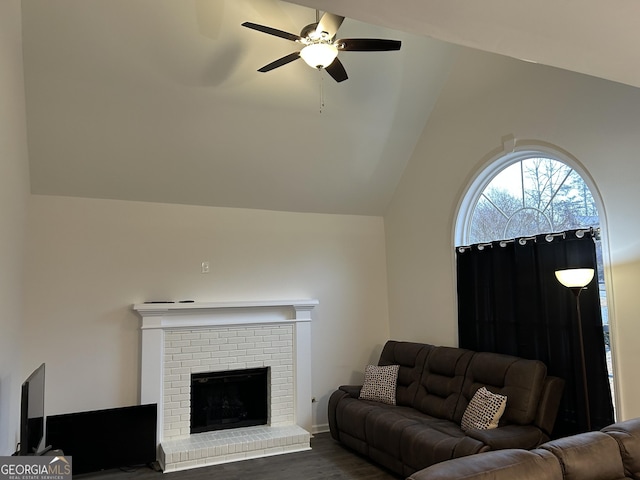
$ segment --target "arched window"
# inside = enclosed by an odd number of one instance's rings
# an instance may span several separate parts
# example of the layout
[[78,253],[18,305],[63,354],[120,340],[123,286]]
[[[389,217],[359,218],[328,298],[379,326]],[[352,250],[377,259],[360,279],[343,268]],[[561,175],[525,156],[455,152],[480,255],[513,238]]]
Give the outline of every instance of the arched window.
[[456,246],[580,228],[599,226],[599,210],[590,188],[581,174],[565,159],[561,159],[560,155],[538,150],[525,150],[504,155],[494,160],[471,185],[461,206],[457,221],[456,236]]
[[[584,228],[592,228],[600,233],[600,212],[602,203],[592,192],[597,192],[594,185],[575,159],[561,152],[546,148],[521,149],[495,157],[470,185],[460,207],[456,223],[455,238],[456,246],[467,245],[517,238]],[[596,251],[598,267],[598,278],[607,356],[607,365],[613,393],[613,369],[611,363],[608,316],[601,238],[596,235]]]

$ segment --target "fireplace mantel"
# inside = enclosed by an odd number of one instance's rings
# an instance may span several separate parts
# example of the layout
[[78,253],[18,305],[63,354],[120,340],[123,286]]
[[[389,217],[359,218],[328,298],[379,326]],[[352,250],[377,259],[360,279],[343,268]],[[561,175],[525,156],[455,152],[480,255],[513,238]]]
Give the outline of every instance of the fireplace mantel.
[[226,302],[193,302],[161,303],[145,303],[133,305],[133,309],[142,317],[142,329],[190,328],[201,326],[231,325],[291,322],[303,322],[311,320],[310,314],[314,307],[318,305],[318,300],[313,299],[307,300],[251,301]]
[[133,308],[141,317],[142,346],[140,403],[158,403],[158,443],[163,442],[164,428],[163,409],[164,401],[165,335],[172,331],[210,329],[262,325],[292,325],[294,334],[293,342],[294,368],[295,373],[294,382],[295,424],[310,432],[312,428],[312,401],[311,376],[311,312],[319,304],[318,299],[301,300],[220,302],[148,303],[134,304]]

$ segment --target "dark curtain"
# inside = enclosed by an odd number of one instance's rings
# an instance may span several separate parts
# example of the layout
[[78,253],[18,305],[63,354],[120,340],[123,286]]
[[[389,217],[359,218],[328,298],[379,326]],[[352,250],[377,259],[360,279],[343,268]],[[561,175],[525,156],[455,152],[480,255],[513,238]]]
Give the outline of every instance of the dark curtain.
[[457,271],[459,346],[477,351],[489,351],[544,361],[548,368],[548,374],[563,378],[567,382],[554,431],[554,438],[587,431],[585,412],[586,404],[584,399],[575,295],[556,280],[555,270],[567,268],[593,268],[596,272],[593,280],[579,296],[582,321],[592,430],[599,429],[613,422],[613,408],[606,364],[604,337],[601,314],[594,240],[590,231],[574,230],[562,234],[546,235],[456,248]]

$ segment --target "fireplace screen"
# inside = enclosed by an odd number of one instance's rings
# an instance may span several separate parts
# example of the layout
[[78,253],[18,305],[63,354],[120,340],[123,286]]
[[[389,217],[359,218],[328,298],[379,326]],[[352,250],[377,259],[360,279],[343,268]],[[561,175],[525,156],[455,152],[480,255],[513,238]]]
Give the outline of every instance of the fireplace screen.
[[267,424],[268,416],[268,368],[258,368],[232,371],[191,374],[191,433],[198,433],[207,431],[227,429]]

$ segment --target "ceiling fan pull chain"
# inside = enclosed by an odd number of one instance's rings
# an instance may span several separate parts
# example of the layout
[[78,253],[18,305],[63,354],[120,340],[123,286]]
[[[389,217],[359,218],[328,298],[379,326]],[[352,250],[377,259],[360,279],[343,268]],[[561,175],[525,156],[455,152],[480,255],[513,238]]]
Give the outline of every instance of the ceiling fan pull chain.
[[319,75],[320,76],[319,89],[320,99],[319,97],[320,105],[319,113],[322,113],[323,109],[325,105],[324,98],[324,89],[323,80],[322,69],[318,69]]

